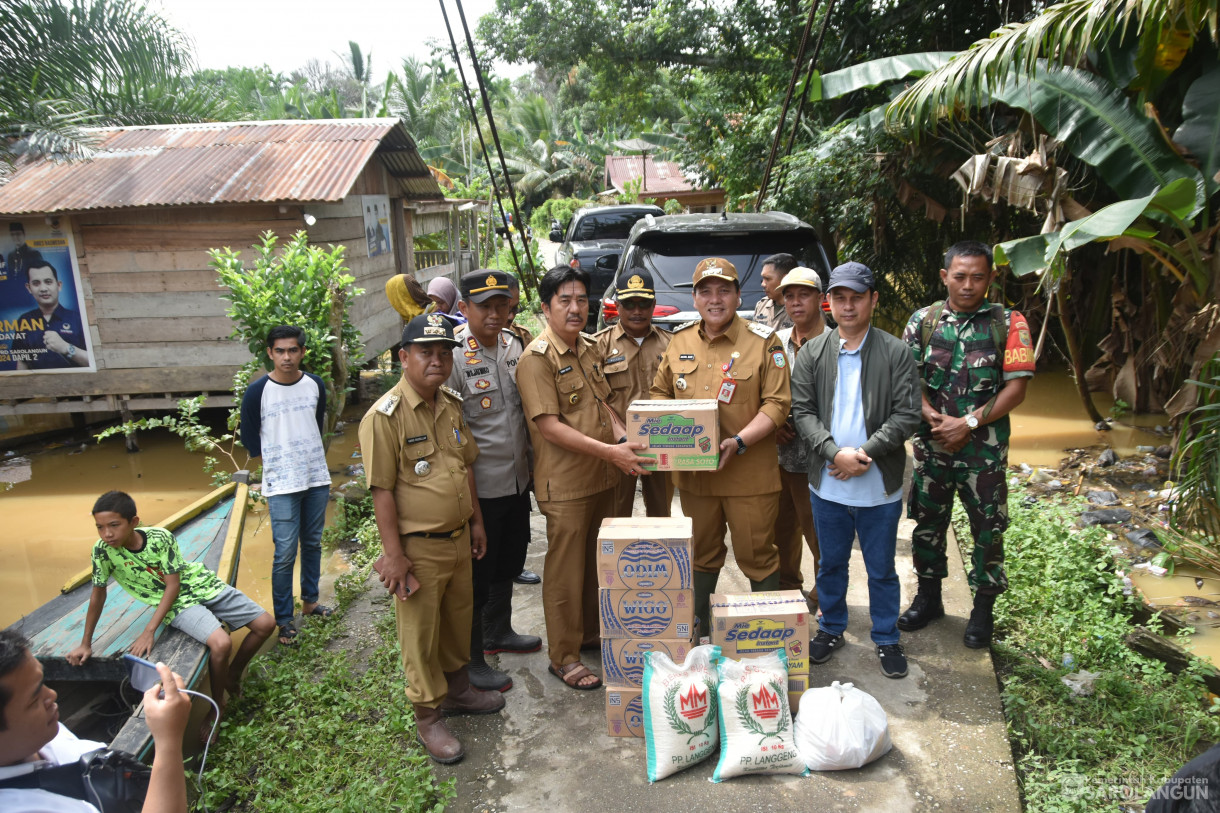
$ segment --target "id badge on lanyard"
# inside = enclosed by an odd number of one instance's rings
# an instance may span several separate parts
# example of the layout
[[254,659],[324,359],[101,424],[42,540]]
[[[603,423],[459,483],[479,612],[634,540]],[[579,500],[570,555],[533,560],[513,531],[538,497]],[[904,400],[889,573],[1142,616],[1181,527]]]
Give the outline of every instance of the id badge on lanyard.
[[716,401],[726,404],[730,404],[734,395],[737,384],[738,383],[728,376],[735,359],[730,359],[730,361],[720,366],[726,377],[722,381]]

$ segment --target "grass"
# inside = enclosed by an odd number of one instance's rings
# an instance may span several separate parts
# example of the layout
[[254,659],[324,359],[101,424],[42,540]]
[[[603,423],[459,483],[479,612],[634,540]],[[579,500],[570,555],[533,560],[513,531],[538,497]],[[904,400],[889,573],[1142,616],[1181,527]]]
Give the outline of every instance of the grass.
[[342,631],[341,615],[363,592],[370,565],[380,548],[369,504],[337,511],[337,522],[326,530],[328,541],[357,539],[351,570],[336,585],[338,613],[327,622],[304,625],[295,648],[277,647],[272,654],[256,658],[247,674],[241,698],[230,703],[217,745],[212,748],[204,784],[206,809],[266,812],[320,810],[365,813],[372,811],[441,811],[454,797],[453,781],[437,784],[424,750],[416,744],[413,712],[403,693],[403,680],[392,616],[387,612],[376,625],[376,649],[367,662],[354,664],[346,651],[329,651],[326,645]]
[[[1176,676],[1161,663],[1133,651],[1124,644],[1138,600],[1124,594],[1104,529],[1074,526],[1084,502],[1076,499],[1033,498],[1015,487],[1010,496],[1010,526],[1004,538],[1010,588],[996,605],[997,639],[994,647],[1002,697],[1026,808],[1030,813],[1062,813],[1115,809],[1119,803],[1146,800],[1168,777],[1205,747],[1220,739],[1220,721],[1195,666]],[[1081,669],[1097,674],[1092,696],[1076,697],[1060,678]],[[969,540],[963,514],[958,515],[959,538]]]

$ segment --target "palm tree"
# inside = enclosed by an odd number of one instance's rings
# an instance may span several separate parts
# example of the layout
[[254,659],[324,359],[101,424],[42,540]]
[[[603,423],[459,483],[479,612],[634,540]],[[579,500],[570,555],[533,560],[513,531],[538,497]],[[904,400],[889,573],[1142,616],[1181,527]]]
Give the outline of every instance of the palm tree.
[[6,47],[0,48],[0,163],[9,166],[21,155],[32,153],[81,158],[89,153],[80,128],[89,125],[190,121],[223,116],[226,109],[212,89],[186,82],[192,58],[186,39],[159,15],[149,11],[137,0],[11,0],[0,4],[0,27]]

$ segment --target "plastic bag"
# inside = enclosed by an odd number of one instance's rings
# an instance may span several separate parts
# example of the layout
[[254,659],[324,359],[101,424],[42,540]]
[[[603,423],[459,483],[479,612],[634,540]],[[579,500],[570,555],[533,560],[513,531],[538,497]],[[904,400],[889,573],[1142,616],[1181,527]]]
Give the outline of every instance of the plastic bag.
[[886,714],[876,699],[848,683],[841,684],[836,680],[831,686],[807,690],[802,697],[795,725],[795,743],[804,763],[809,769],[820,771],[854,769],[869,763],[890,751],[892,747]]
[[701,762],[715,751],[719,742],[718,712],[716,689],[719,680],[716,666],[720,659],[719,646],[704,645],[693,648],[687,655],[682,665],[678,666],[663,652],[648,652],[645,656],[643,687],[644,728],[647,754],[647,774],[650,782],[657,781]]
[[787,662],[785,650],[780,649],[756,658],[748,658],[740,661],[724,658],[719,665],[720,681],[717,691],[720,705],[720,756],[712,777],[712,782],[720,782],[731,777],[754,774],[806,774],[807,770],[795,746],[787,692]]

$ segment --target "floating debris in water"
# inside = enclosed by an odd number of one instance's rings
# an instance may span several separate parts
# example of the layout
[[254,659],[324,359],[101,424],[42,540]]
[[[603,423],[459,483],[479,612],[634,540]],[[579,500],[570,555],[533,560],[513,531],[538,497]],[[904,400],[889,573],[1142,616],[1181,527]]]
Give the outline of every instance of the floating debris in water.
[[4,461],[0,463],[0,482],[14,484],[32,480],[32,466],[30,458],[17,456],[11,451]]

